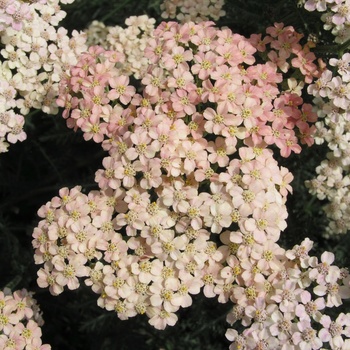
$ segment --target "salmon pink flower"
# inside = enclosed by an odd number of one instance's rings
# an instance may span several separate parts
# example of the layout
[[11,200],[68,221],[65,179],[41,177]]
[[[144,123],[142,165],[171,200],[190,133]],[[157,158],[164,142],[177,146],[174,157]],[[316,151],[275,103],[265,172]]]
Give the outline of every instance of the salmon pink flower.
[[205,53],[201,52],[194,56],[194,61],[196,62],[191,68],[191,72],[196,75],[202,80],[208,79],[212,70],[214,70],[214,69],[216,65],[216,56],[212,51],[211,53],[210,51]]
[[78,289],[80,284],[77,277],[84,277],[89,275],[88,268],[84,265],[87,259],[82,255],[77,255],[67,263],[63,262],[60,258],[57,259],[53,258],[53,262],[54,266],[57,271],[57,275],[56,280],[59,285],[63,287],[67,285],[70,290]]
[[[227,29],[216,29],[213,22],[163,23],[154,31],[149,41],[140,42],[135,51],[143,51],[146,56],[132,62],[124,54],[152,25],[141,18],[131,18],[127,23],[130,30],[127,34],[114,28],[108,38],[117,51],[108,51],[96,46],[81,56],[62,81],[58,103],[62,107],[69,126],[83,131],[85,140],[92,139],[108,152],[94,178],[100,188],[84,195],[79,188],[61,190],[58,196],[39,209],[38,214],[42,219],[32,235],[36,263],[44,265],[38,272],[38,284],[57,296],[66,288],[77,289],[81,279],[99,295],[98,306],[115,311],[121,320],[144,313],[157,330],[177,323],[176,311],[192,304],[192,295],[202,291],[205,297],[235,304],[228,318],[229,322],[239,321],[246,328],[241,335],[231,329],[227,332],[232,348],[319,349],[321,341],[311,323],[320,321],[319,313],[326,306],[338,305],[349,294],[348,281],[343,271],[332,266],[331,255],[321,255],[321,263],[308,255],[310,245],[307,241],[287,252],[276,243],[287,224],[286,196],[291,190],[292,175],[274,159],[271,146],[276,145],[283,157],[302,151],[299,143],[311,145],[313,127],[317,116],[303,100],[302,85],[299,94],[289,92],[294,89],[283,82],[286,75],[310,80],[320,75],[308,46],[300,43],[301,36],[294,29],[277,23],[268,29],[266,36],[258,35],[248,39]],[[336,100],[340,110],[347,92],[327,73],[311,90],[317,91],[318,96]],[[336,136],[324,135],[340,153],[346,153],[345,140],[337,136],[347,128],[344,124]],[[5,109],[0,115],[0,137],[10,133],[10,114]],[[348,182],[337,174],[322,184],[334,182],[343,192]],[[1,95],[4,101],[13,104],[14,90],[5,85]],[[65,50],[50,46],[51,59],[63,56]],[[319,114],[323,116],[333,109],[330,101]],[[140,82],[137,94],[132,82],[134,78]],[[325,319],[323,339],[328,339],[327,323]],[[143,66],[133,78],[129,77],[137,66]],[[322,176],[331,171],[329,166],[322,168]],[[75,35],[69,43],[74,46],[79,41]],[[333,111],[332,122],[340,120]],[[340,207],[346,207],[344,195]],[[312,305],[314,295],[320,296]],[[40,62],[36,58],[33,68]]]
[[126,76],[120,76],[118,77],[109,79],[109,85],[113,88],[109,91],[108,96],[108,98],[113,100],[118,99],[122,104],[127,105],[131,100],[131,99],[134,95],[136,90],[133,86],[129,85],[129,78]]
[[196,167],[200,167],[206,162],[207,158],[207,151],[205,150],[206,144],[206,140],[202,139],[203,140],[197,140],[193,143],[189,141],[185,141],[180,144],[178,148],[178,153],[181,158],[184,158],[183,165],[184,173],[188,174],[194,171]]
[[229,145],[224,138],[219,137],[215,139],[215,143],[212,141],[210,141],[207,148],[210,154],[207,159],[212,163],[218,163],[219,167],[224,167],[228,165],[230,158],[229,160],[229,155],[233,154],[236,150],[235,145]]

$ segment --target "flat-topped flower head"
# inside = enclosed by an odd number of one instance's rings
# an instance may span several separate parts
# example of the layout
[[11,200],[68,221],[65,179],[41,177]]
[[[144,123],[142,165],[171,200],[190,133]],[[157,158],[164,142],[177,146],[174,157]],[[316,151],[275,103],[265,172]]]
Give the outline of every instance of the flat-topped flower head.
[[[58,101],[71,128],[82,129],[85,138],[100,142],[107,154],[94,178],[100,188],[91,195],[77,194],[73,191],[61,191],[60,196],[40,209],[39,214],[43,219],[34,233],[33,245],[36,250],[36,263],[45,265],[39,272],[38,284],[48,286],[53,294],[78,287],[81,279],[99,295],[98,306],[116,311],[119,318],[124,319],[140,314],[148,316],[150,324],[159,329],[176,324],[178,308],[192,305],[192,295],[202,291],[206,297],[217,297],[220,302],[233,302],[246,309],[231,316],[231,320],[242,320],[244,326],[253,325],[241,335],[230,334],[237,344],[258,347],[279,346],[278,340],[262,329],[282,320],[289,326],[303,290],[318,281],[320,266],[313,265],[306,256],[295,249],[286,256],[284,250],[276,243],[287,224],[286,198],[291,189],[292,174],[274,159],[271,147],[277,146],[282,156],[286,157],[301,150],[299,142],[312,145],[310,124],[317,119],[301,96],[283,85],[284,74],[301,74],[303,81],[313,80],[318,74],[308,49],[300,44],[301,36],[293,28],[278,24],[267,30],[267,39],[252,40],[226,29],[216,29],[213,22],[190,23],[163,22],[155,30],[144,53],[148,68],[141,73],[138,91],[122,68],[125,57],[118,55],[118,49],[108,51],[97,45],[81,56],[62,82]],[[275,53],[278,62],[266,54],[260,55],[262,47],[269,53]],[[129,34],[133,41],[141,30],[137,29]],[[322,284],[314,293],[326,295]],[[300,272],[302,268],[314,268],[316,272]],[[327,274],[328,292],[333,288]],[[295,345],[302,341],[295,338]],[[288,341],[282,335],[280,341]]]

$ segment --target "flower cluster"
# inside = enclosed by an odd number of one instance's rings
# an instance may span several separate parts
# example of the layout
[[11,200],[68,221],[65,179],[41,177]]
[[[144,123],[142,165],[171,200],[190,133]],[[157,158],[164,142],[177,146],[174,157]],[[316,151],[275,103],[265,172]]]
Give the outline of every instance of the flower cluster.
[[[350,314],[341,314],[333,321],[325,309],[341,305],[343,299],[350,298],[350,276],[346,270],[333,265],[334,254],[326,252],[319,258],[309,255],[313,243],[307,239],[290,250],[283,249],[277,243],[281,233],[286,227],[287,212],[285,204],[293,176],[286,168],[279,166],[270,147],[276,146],[284,157],[301,150],[300,144],[311,145],[317,116],[302,98],[303,83],[311,84],[314,78],[319,78],[308,90],[315,89],[328,73],[320,74],[309,44],[301,45],[302,36],[292,28],[278,23],[267,29],[267,35],[253,35],[248,39],[227,29],[218,30],[211,22],[177,24],[164,22],[154,30],[146,45],[145,52],[149,67],[141,76],[143,91],[139,93],[122,70],[126,56],[120,51],[94,46],[80,56],[76,65],[72,66],[60,85],[58,105],[64,108],[63,116],[69,127],[83,130],[85,140],[94,139],[109,153],[103,160],[103,168],[96,171],[95,180],[99,189],[85,194],[80,186],[61,189],[58,195],[39,209],[38,215],[42,219],[32,233],[36,264],[42,265],[38,272],[38,285],[57,295],[68,289],[78,289],[82,279],[98,296],[99,307],[115,311],[122,320],[144,313],[155,328],[162,329],[177,322],[177,310],[192,305],[192,296],[201,292],[207,297],[234,304],[227,318],[231,325],[238,321],[246,328],[240,333],[232,328],[227,331],[227,338],[232,341],[230,349],[319,349],[326,345],[333,349],[350,349]],[[347,100],[333,98],[335,106],[343,108]],[[343,90],[334,82],[333,95]],[[284,74],[289,78],[288,87],[283,84]]]
[[[287,213],[285,203],[293,176],[285,167],[279,167],[268,146],[276,144],[284,157],[301,150],[294,129],[298,130],[302,142],[311,144],[309,123],[316,119],[310,107],[295,91],[282,91],[282,74],[294,70],[302,73],[306,82],[318,74],[310,51],[299,43],[301,37],[291,28],[278,24],[268,29],[268,37],[252,36],[249,40],[227,29],[219,30],[213,27],[211,22],[179,24],[172,22],[161,24],[154,32],[154,37],[149,40],[145,55],[150,61],[149,69],[142,79],[143,93],[138,94],[126,75],[120,75],[119,68],[124,58],[120,53],[93,46],[79,60],[62,83],[57,104],[65,108],[64,115],[69,126],[84,131],[84,138],[100,142],[109,155],[103,159],[103,169],[98,169],[94,178],[100,189],[84,195],[80,186],[60,189],[59,195],[41,207],[37,213],[42,219],[33,232],[36,263],[44,266],[37,271],[39,287],[48,287],[53,295],[61,294],[65,288],[77,289],[81,278],[99,295],[98,305],[108,310],[114,310],[122,320],[140,314],[146,314],[154,327],[161,329],[176,323],[178,309],[192,305],[192,296],[202,291],[206,297],[217,297],[220,303],[233,302],[236,308],[250,310],[245,319],[248,327],[256,306],[263,312],[269,303],[276,313],[285,302],[284,290],[298,287],[305,298],[298,300],[299,305],[308,298],[306,289],[314,282],[320,296],[326,296],[328,283],[340,283],[343,297],[348,297],[348,281],[340,275],[340,269],[332,268],[334,279],[317,276],[323,262],[331,264],[328,253],[318,262],[316,258],[308,258],[304,268],[310,268],[309,284],[303,280],[304,274],[298,270],[298,259],[290,251],[288,258],[277,242],[286,225]],[[257,51],[268,56],[267,63],[255,63],[254,55]],[[256,323],[250,331],[254,340],[259,328],[263,323]],[[306,242],[297,252],[312,248]],[[339,296],[335,291],[333,300],[340,304]],[[298,345],[302,340],[296,336],[293,344]],[[270,324],[278,324],[279,319],[274,317]],[[283,337],[281,346],[288,342]],[[300,322],[305,323],[301,312]]]
[[[292,28],[277,24],[269,29],[270,34],[262,39],[260,35],[254,36],[249,40],[226,29],[220,31],[213,28],[211,22],[204,22],[199,25],[188,23],[181,27],[174,22],[161,25],[154,33],[155,37],[149,40],[145,53],[150,62],[149,68],[141,82],[145,87],[142,95],[136,94],[127,76],[119,76],[118,64],[124,59],[120,53],[105,52],[100,48],[92,47],[89,53],[82,55],[77,65],[70,70],[70,74],[61,85],[58,105],[65,108],[64,115],[70,127],[80,127],[85,133],[85,139],[93,138],[96,142],[100,142],[105,138],[111,139],[116,129],[126,130],[132,121],[132,114],[141,108],[149,114],[147,118],[166,116],[171,119],[186,118],[190,128],[196,128],[191,133],[195,139],[198,132],[204,131],[225,137],[235,146],[239,140],[244,140],[245,145],[264,147],[268,145],[277,145],[282,156],[287,157],[293,152],[300,152],[299,138],[301,143],[311,145],[313,141],[312,135],[314,127],[308,124],[316,120],[310,104],[306,104],[298,94],[291,90],[282,90],[282,73],[298,72],[302,74],[307,82],[311,82],[313,77],[319,73],[314,62],[315,57],[309,50],[307,45],[303,46],[299,43],[301,36]],[[258,49],[261,54],[266,54],[268,42],[271,47],[266,63],[257,64],[254,55]]]
[[212,20],[217,21],[221,17],[225,16],[225,11],[222,9],[224,5],[224,0],[180,0],[176,1],[168,0],[164,0],[160,6],[160,10],[164,12],[162,12],[161,17],[165,19],[176,19],[178,22],[183,23],[192,21],[197,23],[199,22]]
[[147,45],[148,40],[152,37],[154,29],[155,19],[150,18],[146,15],[140,16],[131,16],[125,20],[126,29],[119,26],[105,26],[103,22],[93,21],[85,31],[87,35],[87,44],[90,46],[99,45],[108,50],[113,50],[122,54],[125,58],[122,65],[119,67],[121,74],[128,75],[132,75],[137,79],[141,78],[148,68],[148,61],[146,57],[144,57],[144,51]]
[[107,134],[111,136],[111,130],[123,125],[123,121],[130,113],[129,109],[123,110],[123,108],[118,102],[125,104],[129,103],[132,97],[135,93],[135,88],[129,84],[129,77],[125,75],[121,75],[119,67],[122,65],[125,59],[121,53],[114,51],[106,51],[100,46],[91,46],[88,51],[80,56],[77,65],[72,67],[67,75],[61,80],[60,89],[60,95],[56,102],[59,106],[64,107],[63,117],[67,119],[67,126],[75,129],[80,128],[84,133],[84,140],[92,139],[96,142],[102,142]]
[[317,113],[320,119],[316,124],[315,142],[319,144],[326,142],[330,151],[327,156],[316,169],[317,177],[305,183],[311,193],[317,196],[321,200],[327,199],[328,203],[324,207],[325,212],[331,223],[326,230],[326,237],[335,234],[345,234],[350,228],[349,210],[350,196],[349,188],[350,180],[349,172],[350,160],[350,152],[349,148],[350,134],[350,117],[349,113],[350,99],[350,70],[349,66],[350,60],[350,54],[346,53],[339,59],[333,58],[329,60],[330,67],[334,67],[334,73],[328,69],[323,72],[319,79],[308,87],[308,91],[311,95],[315,96],[314,103],[317,108]]
[[[36,263],[45,265],[38,271],[38,283],[40,287],[49,287],[53,295],[60,294],[66,285],[71,290],[79,287],[78,277],[85,277],[85,283],[101,296],[97,303],[108,310],[115,310],[122,319],[146,313],[152,325],[159,329],[177,322],[175,312],[181,307],[189,307],[192,302],[191,295],[199,293],[202,287],[205,297],[219,297],[219,302],[227,302],[231,294],[238,288],[236,277],[246,271],[247,276],[240,284],[255,284],[251,269],[259,262],[261,253],[270,262],[261,269],[261,274],[271,274],[275,266],[266,256],[278,254],[275,243],[286,224],[287,211],[284,204],[292,175],[284,168],[279,168],[270,150],[239,148],[240,157],[231,161],[226,171],[215,173],[210,169],[187,170],[187,163],[201,162],[189,158],[190,154],[178,157],[180,175],[162,174],[161,164],[163,160],[159,149],[150,159],[148,151],[132,160],[127,157],[138,149],[139,145],[130,143],[144,128],[135,124],[136,132],[124,138],[124,150],[122,154],[114,148],[102,163],[106,168],[96,171],[96,179],[101,190],[83,194],[80,187],[61,189],[59,195],[39,209],[38,214],[43,219],[33,233]],[[250,255],[250,248],[257,252],[250,264],[240,266],[240,260]],[[177,148],[187,147],[187,141],[178,142]]]
[[308,254],[314,244],[309,239],[305,239],[302,243],[287,251],[283,249],[276,250],[279,267],[264,281],[261,277],[260,272],[255,273],[256,286],[260,285],[260,289],[251,290],[247,288],[234,297],[235,305],[227,317],[227,321],[232,325],[238,321],[246,328],[241,334],[234,329],[228,329],[226,336],[232,343],[229,349],[319,349],[329,343],[330,349],[350,349],[350,314],[340,313],[336,320],[332,320],[324,311],[327,308],[337,307],[342,304],[342,299],[350,299],[350,290],[349,285],[350,277],[348,271],[333,265],[334,259],[334,253],[324,252],[320,260]]
[[[62,75],[71,65],[77,63],[77,56],[87,49],[84,34],[73,30],[72,37],[68,37],[68,31],[62,27],[57,28],[58,24],[67,14],[59,8],[59,0],[33,1],[29,4],[13,0],[9,0],[1,3],[6,5],[6,11],[17,9],[13,16],[19,20],[20,26],[14,27],[10,25],[5,26],[1,32],[1,40],[2,48],[0,52],[1,59],[0,114],[0,152],[7,151],[9,144],[24,140],[26,136],[23,130],[24,118],[33,108],[40,109],[45,113],[54,114],[58,112],[56,101],[58,94],[58,84]],[[27,16],[21,16],[22,6]],[[22,5],[18,7],[17,3]]]
[[49,4],[57,7],[59,2],[65,4],[71,3],[75,0],[32,0],[28,1],[24,0],[3,0],[0,4],[0,32],[8,27],[12,27],[13,30],[21,31],[25,25],[25,22],[32,22],[34,18],[33,14],[33,7],[30,6],[35,3],[43,5]]
[[28,291],[24,289],[13,292],[5,288],[5,290],[0,292],[0,349],[33,350],[47,350],[51,349],[51,346],[47,344],[42,344],[41,335],[42,335],[41,328],[43,322],[39,308],[36,302]]
[[[8,0],[2,2],[0,6],[0,16],[1,20],[0,25],[0,31],[4,30],[6,27],[11,26],[15,30],[21,30],[23,26],[23,20],[31,20],[31,13],[30,8],[28,4],[24,2],[16,0]],[[43,0],[42,3],[46,3],[46,0]]]
[[324,12],[321,17],[321,19],[324,23],[323,29],[327,30],[331,30],[331,32],[335,37],[335,42],[342,44],[350,39],[350,9],[348,0],[302,0],[303,5],[306,10],[311,12],[312,11]]

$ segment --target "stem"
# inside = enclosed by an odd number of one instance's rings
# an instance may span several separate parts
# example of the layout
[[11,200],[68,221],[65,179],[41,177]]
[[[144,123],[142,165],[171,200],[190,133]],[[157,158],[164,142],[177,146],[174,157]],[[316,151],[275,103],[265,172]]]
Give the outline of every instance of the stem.
[[340,45],[326,45],[318,46],[315,50],[314,48],[314,52],[324,53],[327,52],[338,52],[338,57],[342,56],[343,52],[350,46],[350,39]]
[[111,11],[103,17],[100,21],[102,22],[106,22],[106,20],[113,16],[115,16],[125,5],[129,3],[129,0],[125,0],[113,9],[113,11]]
[[9,288],[12,292],[19,284],[21,282],[22,278],[22,277],[18,275],[10,281],[5,287],[5,288]]

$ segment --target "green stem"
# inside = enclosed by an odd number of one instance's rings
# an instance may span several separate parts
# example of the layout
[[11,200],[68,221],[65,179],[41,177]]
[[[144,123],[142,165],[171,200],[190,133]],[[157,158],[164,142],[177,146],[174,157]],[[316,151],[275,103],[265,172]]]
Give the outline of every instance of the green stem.
[[5,287],[5,288],[9,288],[12,291],[16,289],[16,288],[22,280],[22,277],[18,275],[10,281]]
[[350,39],[340,45],[325,45],[319,46],[313,50],[315,51],[313,52],[319,53],[334,52],[338,52],[338,56],[341,57],[345,50],[349,48],[350,44]]
[[120,9],[124,8],[129,2],[129,0],[125,0],[113,9],[114,10],[107,13],[100,21],[104,23],[105,21],[114,16],[120,12]]

